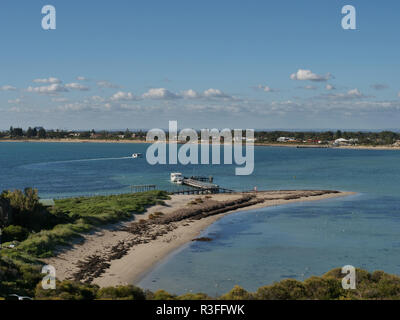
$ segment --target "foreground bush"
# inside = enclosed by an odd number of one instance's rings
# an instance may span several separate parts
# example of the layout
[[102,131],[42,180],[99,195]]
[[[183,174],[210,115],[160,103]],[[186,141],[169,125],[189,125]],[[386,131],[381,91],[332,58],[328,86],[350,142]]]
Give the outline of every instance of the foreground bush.
[[97,296],[98,299],[109,300],[145,300],[146,296],[143,290],[139,288],[132,285],[127,285],[129,286],[125,286],[109,287],[103,288],[98,291]]
[[26,239],[28,237],[29,233],[28,229],[24,228],[20,226],[11,225],[3,229],[3,233],[2,234],[1,239],[3,243],[7,242],[16,241],[22,241]]
[[[96,226],[119,221],[130,218],[136,213],[141,213],[149,206],[162,203],[168,196],[166,192],[160,191],[153,191],[135,194],[128,194],[112,196],[104,196],[56,200],[54,208],[46,209],[40,205],[37,191],[29,188],[23,191],[4,191],[0,196],[0,227],[6,227],[3,231],[3,240],[11,241],[16,240],[21,242],[13,249],[4,248],[0,249],[0,297],[6,297],[10,294],[26,295],[31,297],[35,295],[41,299],[96,299],[98,288],[77,283],[73,284],[65,282],[61,283],[61,287],[54,291],[43,291],[35,285],[44,277],[40,272],[43,262],[39,259],[52,256],[57,246],[69,245],[71,239],[81,237],[82,233],[88,232]],[[140,293],[127,290],[128,297],[139,298]]]
[[68,281],[56,281],[56,290],[43,290],[41,282],[36,286],[35,295],[35,299],[42,300],[92,300],[96,298],[99,287],[95,285],[91,285],[78,282]]
[[[335,269],[320,277],[313,276],[303,282],[292,279],[288,279],[266,286],[261,287],[254,293],[247,291],[241,287],[236,286],[229,292],[219,297],[211,297],[202,293],[189,293],[178,296],[163,290],[159,290],[153,293],[131,285],[123,286],[100,288],[96,285],[92,285],[70,281],[57,281],[57,290],[43,290],[40,282],[32,292],[37,300],[93,300],[97,299],[108,300],[207,300],[211,299],[232,300],[338,300],[388,299],[395,300],[400,299],[400,277],[379,271],[371,273],[357,268],[357,288],[353,290],[343,290],[341,283],[343,276],[340,269]],[[32,269],[23,270],[23,264],[14,263],[11,257],[7,257],[0,260],[0,281],[3,281],[0,290],[0,297],[6,297],[10,292],[25,295],[30,291],[20,289],[25,285],[37,283],[39,271]]]

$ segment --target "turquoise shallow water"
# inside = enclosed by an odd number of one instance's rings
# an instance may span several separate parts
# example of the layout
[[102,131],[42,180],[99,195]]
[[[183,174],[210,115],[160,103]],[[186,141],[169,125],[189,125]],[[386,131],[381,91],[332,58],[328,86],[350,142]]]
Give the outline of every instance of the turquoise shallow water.
[[303,279],[313,275],[319,275],[333,268],[349,264],[370,270],[381,269],[388,272],[400,274],[400,197],[399,193],[400,163],[400,151],[345,150],[333,149],[303,149],[256,147],[254,175],[238,177],[234,175],[234,166],[149,166],[145,160],[122,159],[135,152],[145,152],[147,145],[135,144],[112,144],[0,143],[0,190],[32,186],[38,188],[41,196],[46,197],[127,192],[130,185],[145,184],[156,184],[162,188],[171,188],[168,175],[172,171],[180,171],[188,175],[213,175],[217,184],[238,190],[249,189],[256,186],[260,189],[333,189],[359,192],[356,196],[324,201],[296,204],[237,213],[225,217],[203,232],[215,240],[208,243],[191,243],[182,248],[158,266],[141,281],[140,286],[152,289],[164,288],[171,292],[202,291],[213,295],[228,291],[234,284],[239,284],[249,290],[289,277]]

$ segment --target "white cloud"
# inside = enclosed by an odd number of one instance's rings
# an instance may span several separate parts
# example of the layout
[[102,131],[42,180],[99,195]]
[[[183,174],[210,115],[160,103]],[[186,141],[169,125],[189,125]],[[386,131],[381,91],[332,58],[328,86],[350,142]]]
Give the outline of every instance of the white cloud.
[[362,95],[360,91],[358,90],[360,89],[354,88],[356,89],[352,89],[347,92],[347,94],[348,96],[361,97]]
[[328,83],[325,87],[325,89],[329,91],[334,90],[336,89],[333,85],[329,84]]
[[124,92],[120,91],[116,93],[110,98],[113,101],[128,101],[133,100],[135,99],[134,95],[130,92]]
[[290,78],[293,80],[298,80],[303,81],[307,80],[312,81],[326,81],[330,79],[332,77],[330,73],[328,73],[325,75],[319,75],[314,73],[310,70],[303,69],[299,69],[296,73],[291,74]]
[[69,89],[77,90],[82,91],[88,91],[89,89],[89,87],[83,85],[78,83],[68,83],[70,84],[66,84],[65,87]]
[[195,99],[200,97],[200,94],[197,92],[191,89],[187,90],[186,90],[182,92],[182,96],[185,98],[191,99]]
[[147,92],[143,94],[143,98],[152,99],[163,99],[167,100],[176,99],[180,98],[180,96],[164,88],[153,88],[155,89],[151,89]]
[[332,94],[321,95],[320,98],[328,98],[332,100],[349,100],[365,98],[373,96],[369,96],[362,94],[360,90],[356,88],[354,89],[352,89],[344,93],[340,93]]
[[76,79],[79,81],[86,81],[89,79],[83,76],[78,76]]
[[48,77],[50,78],[39,79],[41,78],[35,79],[32,81],[35,83],[41,83],[58,84],[62,82],[62,81],[57,78],[53,77]]
[[8,100],[8,103],[13,104],[19,104],[23,101],[21,100],[23,99],[17,98],[13,100]]
[[92,96],[90,99],[96,102],[104,102],[105,100],[106,99],[100,96]]
[[215,89],[211,88],[205,91],[204,91],[203,95],[208,98],[229,98],[229,96],[225,94],[225,93],[218,89]]
[[56,83],[47,86],[33,87],[28,87],[27,90],[29,92],[33,92],[41,94],[50,94],[50,95],[59,93],[60,92],[68,92],[68,89],[64,86]]
[[120,88],[120,86],[112,83],[108,81],[98,81],[97,84],[98,87],[103,88]]
[[261,85],[261,84],[257,86],[257,89],[261,89],[262,90],[265,92],[275,92],[278,90],[274,89],[270,88],[272,87]]
[[14,87],[10,85],[5,85],[1,87],[0,86],[0,91],[15,91],[18,90]]

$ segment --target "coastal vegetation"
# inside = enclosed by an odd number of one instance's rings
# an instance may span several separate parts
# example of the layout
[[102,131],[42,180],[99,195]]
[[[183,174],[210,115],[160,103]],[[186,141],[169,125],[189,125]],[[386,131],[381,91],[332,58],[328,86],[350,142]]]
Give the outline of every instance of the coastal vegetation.
[[12,191],[4,191],[0,196],[0,227],[2,231],[2,240],[0,252],[0,297],[13,293],[33,296],[36,285],[43,276],[39,273],[43,264],[42,258],[53,256],[55,247],[69,244],[72,239],[81,237],[82,233],[88,232],[97,226],[118,222],[132,218],[134,213],[143,213],[148,206],[162,203],[168,196],[166,192],[160,191],[151,191],[142,193],[107,196],[85,197],[57,200],[53,207],[47,208],[41,205],[36,190],[28,188],[23,191],[18,190]]
[[212,299],[227,300],[378,300],[385,299],[396,300],[400,299],[400,276],[388,274],[382,271],[369,272],[361,269],[356,269],[357,277],[356,289],[346,290],[342,288],[342,281],[343,275],[338,267],[321,276],[314,276],[304,281],[300,281],[293,279],[286,279],[260,288],[254,292],[250,292],[239,286],[235,286],[231,291],[216,298],[203,293],[188,293],[181,295],[172,294],[164,290],[159,290],[154,293],[131,285],[101,288],[96,285],[70,281],[57,281],[56,290],[44,290],[39,283],[34,290],[34,298],[40,300],[94,300],[98,299],[105,300],[208,300]]
[[[400,132],[388,131],[373,132],[363,131],[344,131],[340,130],[332,131],[280,131],[256,130],[254,134],[256,144],[279,144],[278,138],[283,137],[291,137],[287,144],[293,143],[298,144],[330,144],[339,139],[353,140],[357,145],[374,146],[391,146],[396,143],[400,145]],[[13,140],[17,141],[26,140],[70,140],[117,141],[135,141],[142,142],[146,140],[146,131],[141,130],[109,131],[104,130],[100,131],[91,130],[83,131],[51,130],[47,130],[41,127],[23,129],[10,127],[10,129],[5,131],[0,131],[0,140]]]
[[[44,207],[41,203],[36,190],[27,188],[23,191],[17,190],[3,192],[0,197],[0,220],[3,240],[0,252],[0,300],[14,294],[32,297],[39,300],[205,300],[210,299],[233,300],[305,300],[334,299],[338,300],[369,299],[400,299],[400,277],[380,271],[370,272],[358,268],[356,290],[343,290],[342,285],[343,274],[340,269],[335,269],[320,277],[314,276],[304,281],[287,279],[260,288],[254,292],[250,292],[239,286],[235,286],[232,290],[220,296],[212,296],[202,293],[189,293],[178,295],[162,290],[154,292],[146,291],[133,285],[102,288],[83,279],[57,281],[56,290],[43,290],[41,283],[43,276],[41,269],[44,264],[42,258],[54,256],[56,248],[62,245],[69,245],[72,239],[80,237],[84,233],[102,225],[130,219],[134,213],[141,213],[149,206],[163,203],[168,197],[167,193],[160,191],[153,191],[135,194],[108,196],[86,197],[56,200],[53,207]],[[241,207],[258,201],[249,196],[245,196],[239,199],[220,203],[216,201],[205,203],[197,200],[191,207],[178,210],[172,214],[166,215],[159,211],[154,213],[152,219],[132,223],[126,230],[135,234],[148,233],[154,228],[160,232],[159,227],[165,225],[161,232],[167,232],[171,222],[181,221],[186,218],[195,219],[223,212],[232,207]],[[200,238],[196,241],[211,241],[207,238]],[[121,253],[113,249],[114,254],[123,254],[123,247]],[[91,277],[90,271],[87,276]]]

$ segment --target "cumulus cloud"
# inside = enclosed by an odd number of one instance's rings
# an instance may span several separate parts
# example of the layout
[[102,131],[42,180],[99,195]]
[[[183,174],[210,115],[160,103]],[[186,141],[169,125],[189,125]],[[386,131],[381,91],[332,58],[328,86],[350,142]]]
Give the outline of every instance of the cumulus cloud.
[[230,96],[229,96],[220,90],[211,88],[203,92],[204,97],[209,98],[230,98]]
[[83,85],[78,83],[69,83],[65,85],[66,88],[80,91],[88,91],[89,89],[89,87]]
[[154,99],[169,100],[176,99],[180,98],[180,96],[164,88],[155,88],[151,89],[147,92],[143,94],[143,98],[148,99]]
[[0,91],[16,91],[17,89],[16,87],[9,85],[5,85],[1,87],[0,86]]
[[319,75],[314,73],[310,70],[303,69],[299,69],[296,73],[291,74],[290,77],[293,80],[307,81],[306,80],[319,82],[322,81],[326,81],[332,78],[331,74],[329,73],[328,73],[325,75]]
[[186,90],[181,93],[180,97],[182,97],[188,99],[215,99],[222,98],[227,99],[227,98],[231,99],[232,97],[226,94],[222,91],[218,89],[216,89],[210,88],[210,89],[203,91],[205,92],[199,93],[192,89]]
[[194,90],[190,89],[188,90],[186,90],[182,92],[182,96],[185,98],[191,99],[195,99],[200,97],[200,94]]
[[97,96],[93,96],[90,98],[92,101],[99,102],[104,102],[105,100],[105,98],[95,95]]
[[8,100],[8,103],[11,104],[18,104],[22,103],[22,99],[18,98],[17,98],[13,100]]
[[334,90],[336,89],[333,85],[329,84],[328,83],[325,87],[325,89],[329,91]]
[[79,81],[86,81],[89,79],[83,76],[78,76],[76,79]]
[[130,92],[124,92],[120,91],[116,93],[110,98],[110,100],[115,101],[127,101],[134,100],[135,98],[135,96]]
[[53,77],[48,77],[50,78],[44,78],[40,79],[42,78],[34,79],[33,82],[36,83],[41,83],[58,84],[62,82],[62,81],[57,78]]
[[60,84],[55,83],[47,86],[33,87],[28,87],[27,91],[29,92],[33,92],[41,94],[50,94],[48,95],[56,94],[60,92],[68,92],[68,89],[64,86]]
[[345,100],[358,99],[367,97],[367,96],[361,93],[359,89],[355,88],[350,90],[345,93],[341,93],[325,95],[323,96],[326,97],[333,99]]
[[261,90],[265,92],[276,92],[277,90],[272,88],[268,86],[265,86],[260,84],[260,86],[259,84],[256,88]]

